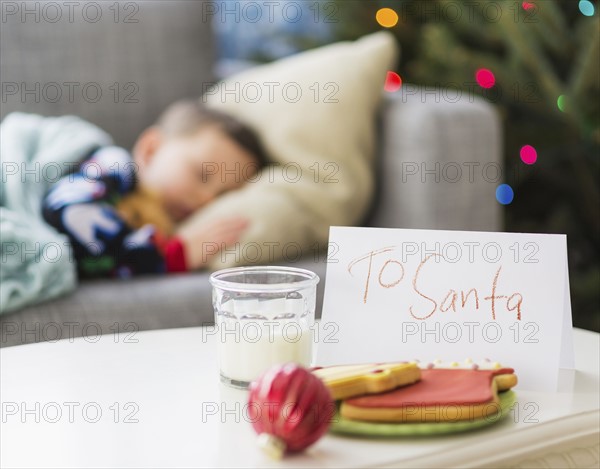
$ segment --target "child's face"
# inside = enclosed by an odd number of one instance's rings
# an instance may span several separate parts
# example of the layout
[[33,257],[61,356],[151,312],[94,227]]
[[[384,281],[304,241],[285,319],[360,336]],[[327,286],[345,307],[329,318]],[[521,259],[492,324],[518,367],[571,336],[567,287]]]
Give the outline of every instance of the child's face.
[[155,191],[163,201],[166,211],[176,221],[182,220],[223,193],[238,188],[255,175],[257,170],[257,163],[253,155],[235,142],[216,126],[209,126],[189,136],[165,138],[157,128],[150,128],[143,133],[136,144],[133,153],[137,164],[140,183],[149,189]]

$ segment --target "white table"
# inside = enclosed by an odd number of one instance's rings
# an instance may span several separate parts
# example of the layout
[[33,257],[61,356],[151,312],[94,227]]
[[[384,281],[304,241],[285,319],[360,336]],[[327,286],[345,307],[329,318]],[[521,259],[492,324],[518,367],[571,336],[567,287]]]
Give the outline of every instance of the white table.
[[545,394],[517,390],[519,405],[508,419],[483,431],[437,438],[384,440],[373,440],[327,435],[305,453],[277,462],[269,460],[257,447],[251,425],[243,419],[246,393],[224,387],[219,383],[216,356],[216,344],[212,336],[203,342],[201,327],[137,333],[129,344],[126,334],[106,336],[95,342],[83,338],[5,348],[0,351],[2,416],[0,462],[2,467],[362,467],[599,467],[599,334],[580,330],[575,331],[576,372],[573,392]]

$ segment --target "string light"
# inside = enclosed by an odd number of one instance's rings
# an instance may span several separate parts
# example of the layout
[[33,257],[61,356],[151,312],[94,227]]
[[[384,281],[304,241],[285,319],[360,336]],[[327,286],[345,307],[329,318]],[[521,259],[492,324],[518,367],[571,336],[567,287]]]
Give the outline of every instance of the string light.
[[595,10],[593,3],[588,0],[580,0],[579,3],[579,9],[582,14],[589,17],[594,16]]
[[521,148],[520,153],[520,157],[523,162],[524,163],[530,165],[534,164],[537,160],[537,152],[535,148],[533,146],[529,145],[525,145]]
[[495,77],[493,73],[489,69],[481,68],[476,71],[475,76],[477,83],[483,88],[487,89],[492,88],[495,84]]
[[379,24],[383,27],[387,28],[391,28],[395,26],[398,22],[399,18],[397,13],[393,9],[389,8],[382,8],[377,11],[376,15],[376,19]]
[[507,184],[502,184],[497,187],[496,192],[496,198],[499,203],[503,205],[508,205],[513,201],[514,197],[514,192],[511,186]]
[[384,89],[388,92],[396,92],[401,88],[402,84],[402,80],[400,76],[396,73],[388,70]]
[[568,112],[568,108],[569,104],[568,99],[566,95],[560,95],[557,100],[557,106],[561,112]]

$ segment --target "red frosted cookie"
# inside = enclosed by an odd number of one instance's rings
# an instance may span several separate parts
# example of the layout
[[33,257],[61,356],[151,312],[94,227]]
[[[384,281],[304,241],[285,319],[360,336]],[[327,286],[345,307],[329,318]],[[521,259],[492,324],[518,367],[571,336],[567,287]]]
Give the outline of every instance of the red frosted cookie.
[[384,393],[353,398],[343,401],[340,410],[342,417],[356,420],[388,422],[431,422],[472,420],[496,414],[499,410],[498,391],[506,390],[516,385],[517,379],[512,368],[505,368],[496,370],[440,369],[427,369],[421,371],[421,380],[413,384]]

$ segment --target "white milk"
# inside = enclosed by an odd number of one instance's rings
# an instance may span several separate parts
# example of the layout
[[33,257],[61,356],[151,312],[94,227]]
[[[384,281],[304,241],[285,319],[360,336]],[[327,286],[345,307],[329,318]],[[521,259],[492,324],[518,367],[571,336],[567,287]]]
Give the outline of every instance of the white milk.
[[306,327],[302,328],[298,323],[291,323],[266,324],[262,321],[241,321],[230,325],[221,322],[218,333],[220,370],[222,375],[232,380],[250,382],[255,379],[264,371],[273,365],[291,362],[295,362],[307,367],[312,365],[312,331]]

